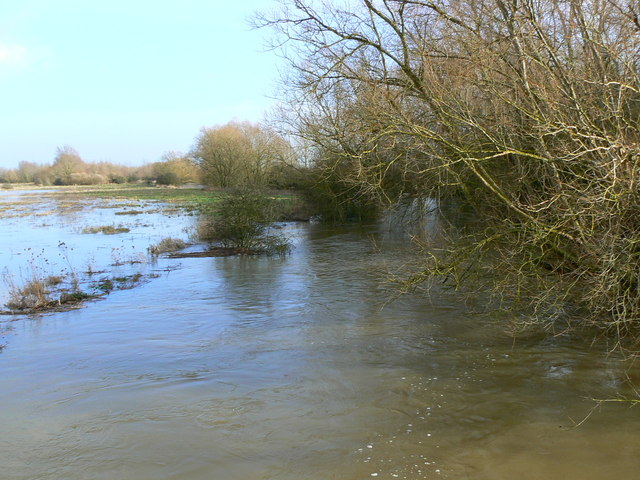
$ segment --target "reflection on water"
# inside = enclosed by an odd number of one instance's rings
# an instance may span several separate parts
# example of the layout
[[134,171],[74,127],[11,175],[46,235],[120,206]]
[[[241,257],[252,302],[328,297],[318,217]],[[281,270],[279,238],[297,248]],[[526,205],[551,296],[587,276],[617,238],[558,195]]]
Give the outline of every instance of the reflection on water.
[[329,229],[315,224],[290,227],[297,246],[288,258],[197,258],[161,261],[157,268],[172,266],[161,277],[137,289],[117,293],[82,310],[14,321],[7,348],[0,355],[0,478],[5,479],[340,479],[446,478],[453,479],[635,479],[640,465],[640,417],[624,404],[604,404],[576,428],[595,404],[591,399],[631,393],[626,378],[628,365],[576,338],[531,336],[513,341],[494,319],[470,313],[451,296],[407,297],[381,308],[386,297],[380,278],[381,264],[400,261],[405,242],[374,228]]

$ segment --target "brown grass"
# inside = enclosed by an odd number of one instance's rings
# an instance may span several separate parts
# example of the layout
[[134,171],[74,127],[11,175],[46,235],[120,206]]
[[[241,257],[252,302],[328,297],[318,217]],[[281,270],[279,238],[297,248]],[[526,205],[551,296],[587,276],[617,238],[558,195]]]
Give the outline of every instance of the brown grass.
[[7,309],[19,311],[24,310],[31,310],[40,308],[50,303],[51,299],[48,291],[46,287],[46,281],[34,277],[21,287],[17,287],[14,283],[9,283],[9,300],[6,304]]
[[187,243],[180,239],[172,238],[168,237],[161,240],[158,244],[149,246],[148,251],[151,255],[156,256],[164,253],[173,252],[184,249],[187,245]]
[[101,233],[106,235],[110,235],[122,233],[128,233],[131,229],[124,227],[120,227],[122,226],[117,227],[113,225],[106,226],[87,227],[82,230],[82,234],[94,234]]

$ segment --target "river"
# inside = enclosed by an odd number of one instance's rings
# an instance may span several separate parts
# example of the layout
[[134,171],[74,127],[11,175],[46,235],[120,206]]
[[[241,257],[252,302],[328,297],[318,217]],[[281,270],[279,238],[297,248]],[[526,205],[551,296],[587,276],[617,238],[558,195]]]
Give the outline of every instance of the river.
[[[0,317],[0,334],[6,347],[0,352],[0,479],[227,480],[484,479],[488,480],[535,479],[592,480],[637,478],[640,467],[640,414],[627,403],[593,401],[634,394],[627,376],[638,378],[638,369],[582,337],[533,333],[513,337],[506,332],[502,318],[475,312],[482,299],[467,304],[451,292],[406,296],[388,304],[383,271],[407,260],[407,240],[382,226],[345,227],[299,224],[285,226],[295,245],[289,256],[165,259],[144,266],[158,277],[133,289],[118,291],[81,309],[29,317]],[[194,218],[153,213],[143,221],[131,219],[131,232],[122,236],[82,236],[77,226],[104,221],[109,209],[75,208],[71,217],[59,212],[45,222],[34,216],[1,219],[0,243],[6,252],[1,261],[13,268],[26,257],[18,254],[32,241],[40,248],[55,250],[61,242],[74,251],[71,262],[80,266],[91,242],[101,242],[95,253],[121,247],[143,253],[145,244],[168,231],[185,232]]]

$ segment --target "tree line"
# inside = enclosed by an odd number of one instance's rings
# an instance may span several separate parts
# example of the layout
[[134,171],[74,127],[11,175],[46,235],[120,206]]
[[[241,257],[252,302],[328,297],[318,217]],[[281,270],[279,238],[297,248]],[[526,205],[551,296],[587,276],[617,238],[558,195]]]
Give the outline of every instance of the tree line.
[[289,172],[296,164],[295,155],[291,146],[283,137],[267,126],[246,122],[230,122],[223,125],[202,128],[194,140],[194,145],[188,153],[170,151],[165,153],[159,161],[137,167],[129,167],[108,162],[93,163],[84,161],[78,151],[70,146],[58,147],[52,164],[38,164],[34,162],[21,161],[16,169],[0,169],[0,183],[34,183],[42,185],[85,185],[115,183],[135,183],[142,182],[169,185],[177,185],[194,182],[222,188],[238,187],[243,185],[282,188],[289,184]]

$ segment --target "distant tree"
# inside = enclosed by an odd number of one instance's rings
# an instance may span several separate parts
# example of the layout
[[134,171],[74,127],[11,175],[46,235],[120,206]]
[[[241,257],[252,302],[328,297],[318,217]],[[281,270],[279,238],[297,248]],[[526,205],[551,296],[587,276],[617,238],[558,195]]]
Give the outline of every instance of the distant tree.
[[18,166],[16,174],[19,182],[30,183],[34,182],[36,177],[45,167],[39,165],[35,163],[26,161],[21,161]]
[[111,173],[108,178],[110,183],[118,184],[122,184],[127,182],[127,177],[116,173]]
[[153,164],[153,175],[158,184],[175,185],[196,181],[198,177],[198,172],[196,167],[193,163],[190,158],[178,152],[170,151],[164,154],[161,161]]
[[[33,162],[24,161],[20,162],[17,169],[0,169],[0,181],[11,182],[35,183],[42,185],[58,184],[58,185],[115,183],[134,182],[144,178],[153,178],[152,165],[147,165],[136,167],[125,166],[104,161],[91,163],[84,162],[77,151],[69,146],[57,147],[54,164],[37,164]],[[192,172],[197,170],[195,166],[189,165]],[[189,160],[185,158],[186,162],[190,164]]]
[[10,170],[4,168],[0,168],[0,183],[9,183],[9,179]]
[[70,184],[72,174],[77,173],[82,173],[85,169],[85,164],[77,151],[73,148],[67,145],[57,148],[53,166],[52,168],[56,184]]
[[286,140],[269,128],[248,122],[230,122],[225,125],[202,129],[192,150],[191,155],[196,165],[200,168],[204,183],[225,188],[242,185],[268,185],[270,173],[275,165],[290,158],[291,148]]

